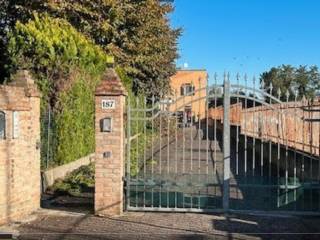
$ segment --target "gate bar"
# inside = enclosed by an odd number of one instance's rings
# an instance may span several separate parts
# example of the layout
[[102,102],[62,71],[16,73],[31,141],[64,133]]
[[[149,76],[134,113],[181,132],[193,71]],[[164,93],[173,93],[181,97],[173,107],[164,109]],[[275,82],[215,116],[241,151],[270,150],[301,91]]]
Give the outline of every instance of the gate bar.
[[131,111],[130,107],[131,99],[130,97],[127,97],[127,143],[126,141],[127,147],[127,164],[126,168],[127,172],[126,174],[127,180],[126,185],[127,189],[126,194],[127,202],[127,206],[126,204],[127,210],[130,206],[130,196],[131,192],[130,192],[131,174],[131,157],[130,153],[131,149],[131,143],[130,139],[131,135]]
[[230,117],[229,119],[230,113],[230,88],[229,73],[227,76],[225,73],[224,80],[224,108],[223,129],[223,153],[224,163],[223,167],[224,171],[223,194],[223,207],[224,211],[228,211],[229,209],[229,197],[230,193],[229,192],[230,188],[229,183],[230,185]]

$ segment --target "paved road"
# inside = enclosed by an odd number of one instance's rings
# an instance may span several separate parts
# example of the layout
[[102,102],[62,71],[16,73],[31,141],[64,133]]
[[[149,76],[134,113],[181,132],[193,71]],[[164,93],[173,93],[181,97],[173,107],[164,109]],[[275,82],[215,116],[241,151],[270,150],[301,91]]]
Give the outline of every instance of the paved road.
[[[217,130],[217,136],[215,141],[214,133],[212,128],[208,128],[208,133],[206,129],[200,129],[196,126],[185,128],[179,128],[177,136],[177,142],[174,135],[170,137],[169,144],[167,138],[163,138],[161,152],[159,149],[159,145],[154,157],[155,164],[154,167],[154,173],[158,174],[162,173],[177,174],[204,175],[213,175],[218,174],[220,180],[223,167],[222,161],[223,157],[221,149],[221,132]],[[152,171],[149,167],[148,172]]]
[[24,224],[16,228],[20,235],[19,239],[28,239],[32,240],[45,239],[55,240],[60,239],[71,240],[86,239],[117,239],[121,240],[126,239],[161,239],[172,240],[193,239],[197,240],[212,239],[224,240],[257,239],[267,240],[271,239],[294,240],[302,239],[309,240],[320,238],[320,219],[308,217],[294,217],[284,216],[278,217],[274,216],[232,215],[227,216],[219,215],[214,215],[194,214],[188,213],[182,214],[177,213],[173,214],[159,213],[128,213],[121,217],[115,218],[103,218],[90,215],[44,211],[38,214],[36,220]]

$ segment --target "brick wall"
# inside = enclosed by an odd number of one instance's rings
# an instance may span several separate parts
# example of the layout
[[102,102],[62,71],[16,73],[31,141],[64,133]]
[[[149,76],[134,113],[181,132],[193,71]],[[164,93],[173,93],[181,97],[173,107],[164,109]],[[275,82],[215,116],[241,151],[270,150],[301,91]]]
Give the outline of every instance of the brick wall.
[[[241,127],[241,134],[244,134],[250,137],[260,138],[266,141],[272,140],[272,142],[287,145],[292,148],[315,155],[320,155],[320,99],[319,99],[311,104],[305,101],[284,103],[285,104],[274,104],[271,106],[260,106],[253,108],[244,109],[241,104],[235,104],[230,106],[230,124],[234,126],[237,125]],[[223,107],[218,107],[215,109],[209,109],[209,117],[213,119],[223,120]]]
[[[0,224],[4,224],[13,221],[18,221],[40,207],[40,151],[37,147],[40,139],[40,99],[37,89],[27,71],[20,71],[15,77],[13,82],[8,85],[4,85],[0,86],[0,111],[4,112],[6,117],[6,134],[5,139],[0,139]],[[16,123],[14,129],[13,122],[16,118]]]
[[[234,104],[230,106],[230,124],[240,126],[241,122],[242,104],[240,103],[236,104]],[[224,112],[223,106],[219,106],[215,108],[209,108],[208,110],[208,114],[209,118],[219,120],[222,124],[223,120],[223,116]]]
[[311,105],[306,102],[293,102],[286,104],[273,104],[272,109],[268,106],[262,106],[254,108],[249,108],[247,111],[243,110],[241,117],[241,133],[250,136],[263,139],[267,141],[270,140],[273,142],[282,144],[313,155],[319,155],[320,125],[320,102],[316,102]]

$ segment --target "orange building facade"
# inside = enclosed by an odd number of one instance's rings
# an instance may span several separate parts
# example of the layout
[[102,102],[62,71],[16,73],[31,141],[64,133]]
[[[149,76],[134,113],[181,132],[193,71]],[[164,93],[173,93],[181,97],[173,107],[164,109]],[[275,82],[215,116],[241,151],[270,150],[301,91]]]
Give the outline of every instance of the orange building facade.
[[173,101],[169,108],[170,112],[179,112],[184,113],[190,119],[192,116],[194,120],[205,118],[206,110],[206,90],[208,79],[208,74],[206,70],[178,70],[176,74],[170,78],[170,83],[172,91],[172,95],[171,98]]

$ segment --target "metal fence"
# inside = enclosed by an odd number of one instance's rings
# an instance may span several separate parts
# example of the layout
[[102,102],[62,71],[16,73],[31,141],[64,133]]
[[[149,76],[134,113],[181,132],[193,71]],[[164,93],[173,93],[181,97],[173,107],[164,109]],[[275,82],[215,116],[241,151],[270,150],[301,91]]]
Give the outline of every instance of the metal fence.
[[222,84],[215,76],[215,83],[195,89],[191,94],[180,96],[176,94],[165,99],[145,99],[143,108],[131,108],[128,103],[127,116],[127,134],[126,169],[126,205],[128,210],[137,211],[187,211],[202,212],[240,210],[309,212],[314,213],[320,211],[320,166],[319,162],[320,116],[320,107],[306,107],[306,101],[298,105],[297,96],[294,96],[295,102],[289,102],[290,97],[288,92],[285,103],[279,99],[282,93],[278,91],[278,96],[272,96],[272,85],[267,87],[262,84],[257,85],[255,79],[249,84],[246,76],[241,79],[239,75],[232,84],[229,75],[225,75]]
[[54,155],[56,151],[57,143],[56,132],[56,128],[54,118],[55,120],[55,115],[53,111],[52,111],[50,107],[47,107],[47,109],[42,111],[41,116],[40,123],[41,121],[41,168],[43,169],[47,169],[50,167],[55,165],[55,157]]

